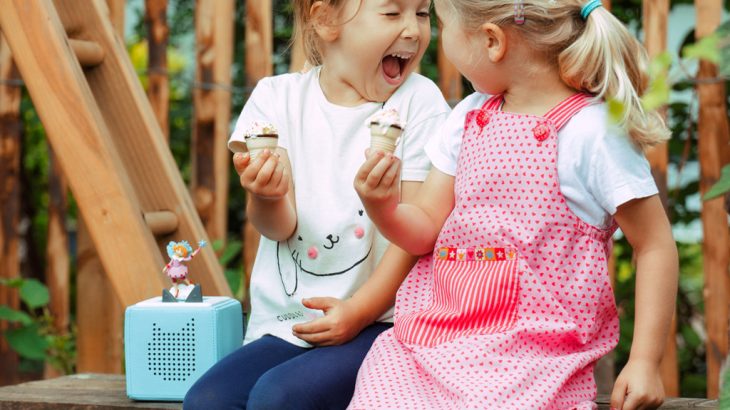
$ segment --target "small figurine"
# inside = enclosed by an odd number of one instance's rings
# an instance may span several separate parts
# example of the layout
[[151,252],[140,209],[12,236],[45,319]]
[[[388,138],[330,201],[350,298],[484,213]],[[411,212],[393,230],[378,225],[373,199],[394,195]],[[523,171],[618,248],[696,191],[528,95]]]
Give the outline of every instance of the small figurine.
[[198,247],[194,252],[191,246],[187,241],[183,240],[178,242],[170,241],[167,246],[167,253],[170,258],[170,262],[165,265],[162,270],[172,281],[173,285],[170,291],[176,299],[179,298],[181,284],[185,284],[183,288],[188,294],[193,284],[187,279],[188,269],[184,262],[190,261],[207,243],[202,240],[198,243]]

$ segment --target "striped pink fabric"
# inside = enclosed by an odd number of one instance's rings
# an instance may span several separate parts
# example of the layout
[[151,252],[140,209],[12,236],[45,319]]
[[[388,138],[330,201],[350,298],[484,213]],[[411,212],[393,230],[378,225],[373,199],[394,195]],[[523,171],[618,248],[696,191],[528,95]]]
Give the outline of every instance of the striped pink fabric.
[[[586,224],[570,210],[559,188],[557,169],[557,131],[582,108],[593,102],[589,95],[577,94],[562,102],[543,117],[502,112],[502,96],[491,97],[482,108],[468,113],[455,180],[455,206],[440,232],[433,254],[421,258],[400,287],[396,300],[394,329],[381,333],[360,368],[351,409],[593,409],[596,389],[592,371],[595,361],[614,347],[618,339],[618,318],[606,266],[613,227],[604,230]],[[514,249],[514,258],[487,257],[487,250]]]

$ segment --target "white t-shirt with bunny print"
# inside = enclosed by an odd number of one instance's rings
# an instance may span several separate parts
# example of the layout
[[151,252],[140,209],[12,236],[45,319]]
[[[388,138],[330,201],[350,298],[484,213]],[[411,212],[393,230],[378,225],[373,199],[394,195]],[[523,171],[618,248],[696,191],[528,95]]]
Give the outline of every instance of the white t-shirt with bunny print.
[[[368,118],[383,108],[395,108],[406,123],[405,130],[396,149],[396,154],[402,161],[401,179],[405,181],[424,181],[430,167],[430,162],[423,149],[426,142],[444,122],[450,110],[435,84],[419,74],[412,74],[385,103],[367,103],[353,107],[338,106],[329,102],[321,90],[318,77],[320,67],[304,73],[286,74],[262,79],[257,85],[238,119],[231,140],[242,141],[244,132],[255,121],[272,123],[279,131],[279,146],[286,149],[292,168],[297,217],[297,230],[288,240],[276,242],[262,236],[251,278],[251,314],[248,322],[244,344],[268,334],[307,348],[307,343],[292,335],[292,326],[322,315],[321,311],[306,309],[301,303],[302,299],[312,297],[348,298],[368,279],[388,245],[367,215],[353,187],[356,172],[365,160],[364,151],[370,146],[370,132],[365,123]],[[380,317],[378,321],[392,321],[392,309]]]

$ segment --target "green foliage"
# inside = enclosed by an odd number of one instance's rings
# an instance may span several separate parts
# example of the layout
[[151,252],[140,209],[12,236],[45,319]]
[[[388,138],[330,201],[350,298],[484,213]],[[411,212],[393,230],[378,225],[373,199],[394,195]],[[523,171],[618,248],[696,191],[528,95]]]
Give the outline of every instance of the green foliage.
[[35,279],[14,278],[8,279],[0,278],[0,286],[4,286],[17,289],[21,301],[26,307],[28,312],[13,309],[8,306],[0,305],[0,320],[10,325],[2,333],[8,344],[20,357],[34,361],[46,361],[65,374],[69,374],[73,372],[75,357],[75,342],[73,333],[60,333],[53,327],[53,318],[48,310],[49,294],[47,287]]
[[720,196],[730,191],[730,165],[727,165],[722,168],[721,176],[717,183],[710,188],[703,198],[705,200],[709,200]]

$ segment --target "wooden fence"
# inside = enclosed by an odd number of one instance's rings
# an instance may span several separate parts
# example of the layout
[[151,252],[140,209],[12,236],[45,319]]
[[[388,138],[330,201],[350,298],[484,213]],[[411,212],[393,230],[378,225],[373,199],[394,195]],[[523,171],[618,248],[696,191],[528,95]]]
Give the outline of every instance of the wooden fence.
[[[232,0],[195,0],[196,70],[193,103],[191,195],[210,238],[225,240],[230,155],[225,148],[231,120],[231,69],[234,43],[233,20],[236,3]],[[79,218],[77,257],[77,371],[82,372],[122,373],[122,332],[123,308],[105,276],[88,234]],[[19,178],[22,122],[20,117],[21,81],[6,43],[0,37],[0,216],[0,277],[16,277],[20,271],[19,249],[22,234],[20,224],[21,182]],[[701,217],[704,234],[703,250],[705,286],[704,294],[707,341],[707,398],[718,397],[720,367],[728,352],[730,240],[724,198],[703,202]],[[697,89],[700,104],[699,119],[700,192],[704,193],[719,178],[722,165],[730,163],[730,143],[724,82],[701,81],[717,77],[717,67],[707,62],[701,62]],[[51,292],[51,308],[57,329],[65,331],[70,323],[68,235],[64,223],[67,205],[66,184],[51,155],[52,176],[50,180],[45,281]],[[167,0],[145,0],[148,51],[148,96],[161,127],[167,136],[169,97],[166,50],[168,41]],[[245,84],[252,87],[261,78],[272,74],[273,27],[272,0],[247,0],[245,6]],[[646,47],[653,57],[666,49],[669,0],[643,0],[643,23]],[[696,0],[696,37],[701,38],[710,34],[719,26],[723,6],[721,0]],[[677,362],[676,329],[674,323],[662,367],[664,383],[669,396],[679,396],[679,379]],[[461,76],[443,56],[440,46],[438,59],[439,85],[447,100],[456,101],[462,97]],[[667,146],[653,148],[648,155],[663,201],[667,205]],[[18,382],[17,358],[0,338],[0,385]],[[249,223],[242,227],[245,271],[249,273],[259,238]],[[125,0],[106,0],[111,20],[123,38]],[[19,302],[16,293],[0,286],[0,304],[18,308]],[[304,57],[300,45],[294,44],[290,67],[296,71],[303,66]],[[613,376],[611,362],[602,366],[602,390],[607,391]],[[55,375],[49,367],[45,375]]]

